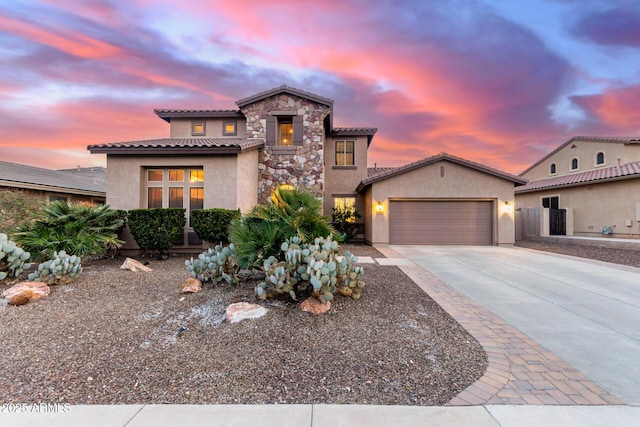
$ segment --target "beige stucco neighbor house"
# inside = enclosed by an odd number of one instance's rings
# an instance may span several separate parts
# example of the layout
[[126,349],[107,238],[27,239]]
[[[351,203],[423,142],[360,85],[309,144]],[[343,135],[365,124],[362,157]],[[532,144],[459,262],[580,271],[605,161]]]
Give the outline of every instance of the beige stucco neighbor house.
[[634,238],[640,236],[640,137],[599,137],[577,136],[568,140],[520,174],[528,183],[516,189],[516,204],[518,219],[518,237],[524,239],[554,235],[599,236]]
[[63,200],[69,203],[76,202],[83,202],[95,204],[104,204],[106,195],[106,170],[101,167],[79,168],[74,169],[54,170],[7,162],[0,161],[0,188],[10,190],[20,191],[29,196],[44,202],[50,202],[58,200]]
[[[514,240],[513,202],[515,185],[523,184],[525,180],[452,156],[442,155],[400,168],[376,169],[371,177],[367,165],[367,151],[377,130],[370,127],[333,127],[333,100],[284,85],[237,101],[237,109],[215,110],[190,110],[156,109],[157,116],[170,124],[169,138],[92,145],[88,147],[91,153],[107,155],[107,202],[115,209],[178,207],[188,210],[214,207],[247,211],[257,204],[265,202],[276,188],[284,184],[312,190],[322,198],[324,214],[330,215],[334,207],[351,204],[363,215],[366,226],[365,237],[371,243],[403,243],[396,231],[410,202],[415,200],[421,207],[431,203],[455,213],[444,215],[455,238],[441,238],[441,242],[475,244],[512,244]],[[186,228],[183,244],[199,244],[191,229]],[[475,237],[477,222],[482,222],[485,232],[482,239]],[[433,231],[420,228],[414,235],[428,235]]]

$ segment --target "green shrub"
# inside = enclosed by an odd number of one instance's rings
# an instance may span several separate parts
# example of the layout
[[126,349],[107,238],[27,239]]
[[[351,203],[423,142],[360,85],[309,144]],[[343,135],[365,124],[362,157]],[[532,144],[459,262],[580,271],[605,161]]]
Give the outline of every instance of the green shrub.
[[69,204],[64,201],[56,201],[42,206],[42,216],[33,223],[20,228],[19,232],[15,233],[15,239],[26,250],[39,259],[46,259],[52,257],[54,253],[64,251],[69,254],[81,257],[87,255],[103,255],[108,247],[119,247],[124,243],[117,238],[118,230],[124,225],[119,213],[106,205],[92,205],[84,203],[73,203]]
[[29,263],[30,253],[17,246],[13,241],[9,240],[7,235],[3,233],[0,233],[0,283],[7,281],[12,281],[19,278],[22,273],[30,268],[31,264]]
[[199,209],[191,212],[190,224],[199,238],[213,244],[221,243],[223,246],[229,242],[229,228],[232,220],[240,218],[240,210],[232,210],[217,208],[211,209]]
[[0,189],[0,223],[3,231],[9,236],[13,238],[13,234],[19,230],[20,228],[32,223],[36,219],[40,213],[42,204],[39,200],[23,191],[16,190]]
[[243,268],[260,267],[263,260],[273,256],[279,259],[282,255],[280,248],[281,243],[296,235],[303,242],[312,242],[314,238],[336,233],[330,224],[330,218],[320,214],[321,202],[311,191],[294,189],[292,190],[276,190],[266,204],[257,206],[241,218],[232,221],[230,232],[230,240],[235,244],[238,256],[238,264]]
[[145,251],[157,252],[161,253],[170,249],[177,240],[183,235],[186,222],[185,213],[185,209],[181,208],[154,208],[152,209],[136,209],[128,211],[127,221],[129,226],[130,231],[138,245]]
[[189,260],[185,260],[185,265],[191,276],[203,282],[212,282],[217,284],[224,280],[227,284],[232,285],[236,284],[239,268],[236,261],[236,254],[234,244],[230,244],[225,247],[217,244],[214,249],[209,248],[206,252],[201,253],[194,261],[193,257]]
[[329,236],[325,238],[319,237],[312,243],[302,243],[298,237],[294,237],[281,244],[281,249],[284,255],[284,261],[278,261],[273,255],[264,261],[265,280],[256,287],[256,296],[260,299],[282,295],[287,295],[296,301],[307,293],[324,303],[333,299],[336,292],[354,299],[360,299],[364,283],[362,279],[364,272],[363,268],[355,265],[359,259],[347,251],[342,258],[338,258],[339,244]]

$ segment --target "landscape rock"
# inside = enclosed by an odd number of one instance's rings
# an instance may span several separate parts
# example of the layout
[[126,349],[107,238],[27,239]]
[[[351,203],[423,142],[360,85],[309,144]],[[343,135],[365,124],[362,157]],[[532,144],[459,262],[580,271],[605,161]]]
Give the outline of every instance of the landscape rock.
[[199,280],[195,278],[190,277],[182,284],[181,289],[181,293],[196,293],[201,291],[202,289],[202,282]]
[[316,315],[325,313],[329,311],[331,307],[331,303],[332,302],[328,301],[324,304],[317,299],[313,297],[309,297],[300,304],[301,311],[302,310]]
[[267,313],[267,309],[259,305],[245,302],[237,302],[239,303],[234,303],[228,306],[226,310],[226,318],[227,322],[231,323],[235,323],[247,319],[255,319],[263,316]]
[[152,269],[135,260],[130,258],[126,258],[122,265],[121,264],[120,269],[133,271],[136,272],[140,271],[143,272],[150,272],[153,270]]
[[6,290],[2,293],[8,299],[8,304],[15,305],[23,305],[31,301],[47,296],[50,292],[49,286],[41,282],[21,282]]

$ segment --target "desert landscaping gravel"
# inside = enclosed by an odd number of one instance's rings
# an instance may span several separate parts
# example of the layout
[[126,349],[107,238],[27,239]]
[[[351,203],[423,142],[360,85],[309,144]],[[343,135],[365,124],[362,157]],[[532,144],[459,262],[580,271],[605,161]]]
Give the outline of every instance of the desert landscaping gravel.
[[518,241],[516,246],[537,250],[597,260],[607,262],[631,266],[640,268],[640,251],[634,250],[628,250],[608,248],[593,246],[572,245],[549,242],[523,241]]
[[[129,404],[138,403],[208,404],[345,403],[396,405],[443,405],[481,376],[487,367],[486,354],[475,340],[396,267],[364,264],[366,286],[360,301],[337,296],[329,312],[318,316],[301,311],[297,304],[274,300],[258,302],[269,310],[264,317],[231,324],[225,321],[225,309],[231,302],[254,302],[252,281],[233,288],[205,285],[199,294],[180,294],[180,286],[188,276],[184,261],[188,256],[180,255],[164,260],[146,259],[153,271],[148,273],[119,270],[123,258],[85,262],[83,274],[75,284],[53,287],[49,296],[20,307],[0,304],[2,367],[0,371],[0,400],[6,403]],[[361,256],[382,257],[373,247],[356,245],[347,248]]]

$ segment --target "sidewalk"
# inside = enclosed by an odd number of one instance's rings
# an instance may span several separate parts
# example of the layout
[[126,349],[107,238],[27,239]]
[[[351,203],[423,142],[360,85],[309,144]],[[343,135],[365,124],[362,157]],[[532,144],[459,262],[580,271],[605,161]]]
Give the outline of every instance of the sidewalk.
[[373,406],[361,405],[156,405],[134,405],[112,406],[97,405],[93,406],[71,406],[66,413],[0,413],[0,425],[7,427],[65,427],[72,426],[115,427],[177,426],[194,427],[206,426],[297,427],[337,427],[341,426],[360,427],[391,426],[413,427],[426,426],[522,427],[563,426],[590,427],[617,427],[636,426],[640,417],[640,407],[620,406],[519,406],[504,405],[492,406],[444,407]]

